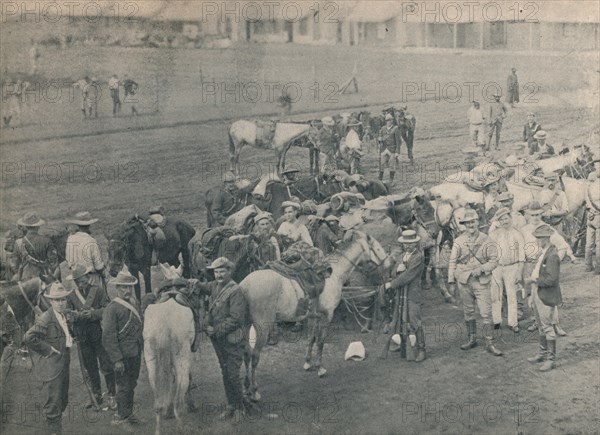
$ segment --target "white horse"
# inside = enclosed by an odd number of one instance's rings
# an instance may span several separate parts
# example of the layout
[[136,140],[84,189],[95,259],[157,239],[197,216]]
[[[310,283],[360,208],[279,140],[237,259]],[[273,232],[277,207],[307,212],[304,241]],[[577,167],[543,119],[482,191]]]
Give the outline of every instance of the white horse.
[[[284,277],[273,270],[259,270],[248,275],[240,284],[247,298],[252,325],[251,331],[248,335],[248,351],[245,357],[246,376],[245,385],[252,400],[260,400],[255,374],[260,358],[260,353],[268,338],[268,325],[273,325],[277,321],[288,321],[293,322],[304,319],[306,315],[299,318],[297,314],[299,301],[304,297],[304,292],[296,282]],[[371,261],[378,265],[389,267],[389,256],[376,239],[362,232],[353,230],[346,232],[344,247],[327,257],[333,271],[330,277],[326,279],[324,289],[319,298],[318,307],[319,316],[312,331],[305,359],[304,370],[316,368],[320,377],[326,374],[326,369],[321,366],[322,353],[329,323],[333,320],[334,311],[341,301],[343,284],[357,265],[365,261]],[[316,362],[312,365],[312,348],[316,342],[318,348]],[[252,338],[252,330],[256,331],[255,342],[252,347]]]
[[154,393],[154,408],[156,416],[156,426],[155,433],[160,435],[161,425],[161,417],[173,406],[174,414],[178,425],[181,425],[181,406],[185,400],[189,385],[192,356],[191,347],[195,335],[193,315],[190,308],[184,307],[171,298],[167,302],[149,305],[144,314],[145,319],[143,331],[144,345],[144,355],[150,383]]
[[[229,141],[230,169],[238,175],[240,170],[239,163],[239,158],[241,151],[246,144],[256,148],[271,149],[277,153],[278,162],[277,170],[280,174],[285,166],[285,155],[294,142],[302,138],[308,138],[309,132],[311,128],[309,124],[292,123],[266,123],[243,120],[239,120],[232,123],[229,132]],[[306,147],[313,152],[314,144],[310,141],[306,140],[297,143]]]

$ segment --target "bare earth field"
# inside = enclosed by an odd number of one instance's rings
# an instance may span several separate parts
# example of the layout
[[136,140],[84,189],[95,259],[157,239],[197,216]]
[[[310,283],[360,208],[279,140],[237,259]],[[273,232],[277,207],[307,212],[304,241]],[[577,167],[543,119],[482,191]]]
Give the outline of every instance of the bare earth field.
[[[401,102],[408,82],[433,90],[439,82],[440,100],[419,93],[406,98],[418,121],[414,148],[418,169],[404,168],[395,189],[400,192],[416,185],[430,187],[463,161],[459,150],[468,145],[466,114],[469,102],[467,82],[479,83],[475,97],[488,107],[481,93],[483,84],[497,82],[504,88],[509,67],[517,66],[521,84],[534,81],[540,89],[508,114],[502,138],[503,151],[520,138],[527,111],[535,111],[552,145],[588,143],[598,152],[598,136],[589,134],[598,127],[598,55],[561,54],[451,53],[412,53],[345,47],[308,48],[284,46],[257,46],[235,51],[90,49],[84,54],[74,50],[63,53],[64,62],[41,61],[39,69],[46,72],[46,78],[78,78],[91,73],[106,81],[112,72],[128,73],[145,87],[139,105],[145,114],[135,121],[136,130],[127,131],[128,120],[108,118],[110,105],[106,97],[100,103],[100,120],[81,121],[78,100],[31,104],[25,109],[23,130],[2,130],[0,144],[2,166],[1,231],[8,230],[25,211],[34,210],[53,224],[80,210],[89,210],[100,220],[95,231],[100,238],[114,224],[159,202],[171,215],[186,219],[200,231],[205,225],[204,191],[220,182],[220,167],[227,167],[227,131],[230,121],[200,122],[209,118],[249,118],[276,111],[270,102],[203,101],[198,72],[200,62],[205,76],[228,82],[276,80],[282,83],[297,82],[305,95],[294,107],[298,120],[340,112],[344,108],[368,106],[375,112],[386,102]],[[428,359],[421,364],[406,362],[393,353],[383,362],[376,358],[383,341],[376,333],[360,334],[356,325],[340,311],[324,353],[325,379],[301,370],[306,339],[286,331],[277,346],[267,348],[261,360],[259,381],[263,398],[262,416],[235,423],[222,423],[217,420],[224,397],[219,368],[209,341],[203,342],[194,365],[194,397],[200,411],[185,416],[186,428],[176,429],[173,421],[164,431],[184,433],[472,433],[529,434],[552,433],[579,434],[598,433],[599,363],[599,277],[583,273],[584,265],[565,263],[562,268],[563,304],[560,323],[569,335],[558,342],[558,368],[543,375],[524,359],[536,351],[537,333],[500,331],[499,340],[505,358],[493,358],[480,347],[465,353],[458,348],[465,335],[461,307],[444,304],[438,290],[429,290],[423,307]],[[40,394],[29,361],[20,361],[5,386],[0,431],[7,434],[34,433],[43,426]],[[108,414],[86,413],[87,396],[75,355],[71,370],[70,409],[64,420],[65,432],[77,434],[117,433]],[[322,88],[329,82],[343,84],[352,69],[357,58],[360,94],[335,97],[336,102],[314,97],[313,74]],[[144,367],[135,396],[140,418],[147,422],[138,433],[153,431],[152,395]],[[245,172],[251,178],[268,172],[275,162],[271,152],[247,149],[241,154]],[[344,362],[343,355],[348,343],[362,339],[369,354],[365,362]],[[365,175],[376,177],[377,162],[374,150],[363,159]],[[291,150],[288,160],[307,167],[307,151]],[[440,91],[454,81],[464,91],[460,99]],[[28,133],[41,131],[52,140],[26,141]],[[15,65],[15,71],[28,69],[25,54]],[[63,139],[81,129],[95,134]],[[156,76],[161,76],[160,88],[152,85]],[[150,115],[158,100],[160,113]],[[103,128],[116,132],[100,135]],[[122,69],[124,55],[129,71]]]

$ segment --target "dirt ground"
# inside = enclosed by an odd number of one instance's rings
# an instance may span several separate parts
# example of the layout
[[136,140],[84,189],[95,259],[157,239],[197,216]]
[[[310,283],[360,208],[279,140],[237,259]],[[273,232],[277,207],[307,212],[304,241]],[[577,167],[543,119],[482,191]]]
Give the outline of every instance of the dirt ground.
[[[100,237],[113,225],[160,202],[170,215],[185,219],[199,230],[205,226],[204,191],[220,181],[220,168],[227,166],[227,120],[160,128],[167,118],[209,109],[187,77],[195,72],[200,59],[213,70],[207,74],[234,80],[236,75],[261,78],[261,67],[278,74],[281,81],[295,80],[309,87],[313,58],[320,81],[343,81],[356,58],[361,59],[359,71],[360,94],[339,97],[337,102],[300,100],[295,109],[315,113],[298,115],[298,119],[340,112],[342,108],[370,105],[374,112],[385,102],[402,100],[402,83],[426,84],[430,90],[456,82],[499,82],[504,88],[510,66],[517,65],[522,85],[530,81],[541,86],[534,102],[523,102],[509,113],[502,136],[503,151],[520,138],[527,111],[535,111],[552,145],[588,143],[598,149],[598,136],[589,136],[598,125],[597,92],[589,86],[597,81],[598,55],[533,55],[388,52],[331,47],[293,49],[285,46],[251,49],[229,67],[212,52],[173,50],[166,55],[150,50],[127,50],[129,71],[149,82],[157,70],[165,80],[163,113],[154,116],[151,129],[68,139],[1,144],[2,184],[0,229],[5,232],[25,211],[34,210],[53,224],[84,208],[100,219],[95,230]],[[494,359],[480,347],[465,353],[458,348],[465,336],[461,307],[445,304],[437,290],[428,290],[423,308],[428,357],[422,364],[407,362],[392,353],[387,361],[377,360],[383,337],[375,333],[361,334],[356,324],[340,310],[323,355],[328,374],[320,380],[315,373],[302,371],[305,337],[286,331],[277,346],[267,348],[260,361],[259,380],[263,401],[261,416],[235,423],[220,423],[217,418],[225,398],[216,358],[209,341],[203,342],[194,364],[194,398],[200,411],[186,416],[183,430],[169,420],[165,433],[449,433],[555,433],[576,434],[598,433],[599,364],[598,321],[600,278],[584,273],[584,265],[567,263],[562,266],[563,305],[560,310],[561,324],[569,335],[558,341],[558,369],[541,375],[525,359],[536,352],[537,333],[500,331],[499,346],[506,356]],[[466,113],[470,101],[465,96],[454,102],[412,95],[407,102],[418,121],[415,142],[416,169],[403,166],[395,191],[401,192],[415,185],[430,187],[463,162],[460,149],[468,145]],[[34,433],[42,427],[41,398],[29,361],[21,359],[5,385],[0,430],[8,434]],[[72,355],[70,409],[64,419],[65,432],[77,434],[119,433],[110,424],[110,414],[85,412],[87,397],[76,356]],[[69,69],[67,60],[78,53],[67,53],[65,62],[53,63],[49,77],[78,77],[94,68],[102,78],[118,67],[119,50],[98,49]],[[43,117],[53,133],[76,128],[80,121],[77,104],[48,106],[41,103],[28,109],[28,125]],[[153,431],[152,395],[144,367],[135,393],[139,415],[146,423],[138,433]],[[273,168],[274,158],[270,152],[246,149],[242,154],[243,170],[252,178]],[[269,109],[268,104],[229,103],[217,106],[229,116],[244,118]],[[344,362],[343,355],[348,343],[360,339],[369,353],[365,362]],[[366,176],[376,177],[377,162],[374,150],[362,160]],[[307,168],[307,151],[291,150],[288,160]],[[152,111],[150,101],[141,108]],[[489,106],[481,96],[483,109]]]

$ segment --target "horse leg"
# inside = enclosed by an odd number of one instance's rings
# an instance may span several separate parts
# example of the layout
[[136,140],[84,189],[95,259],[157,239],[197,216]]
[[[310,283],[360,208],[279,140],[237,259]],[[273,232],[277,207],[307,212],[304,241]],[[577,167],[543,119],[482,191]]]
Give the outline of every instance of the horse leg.
[[314,158],[313,147],[309,148],[309,165],[310,175],[313,176],[314,174]]
[[[323,377],[327,371],[324,367],[321,366],[323,349],[324,349],[325,339],[328,331],[329,323],[327,319],[323,316],[317,319],[317,354],[315,367],[317,368],[317,372],[319,377]],[[323,325],[322,322],[328,322]]]
[[144,279],[145,289],[145,293],[147,294],[152,293],[151,273],[150,269],[150,265],[148,264],[147,266],[143,266],[141,270],[142,275]]
[[314,321],[313,327],[311,328],[311,332],[305,356],[304,370],[310,370],[312,367],[312,355],[313,347],[316,341],[317,327],[317,321]]
[[191,278],[191,261],[189,249],[186,244],[186,246],[181,247],[181,252],[183,264],[183,277],[187,279]]
[[155,397],[154,404],[154,410],[156,418],[155,427],[155,435],[160,435],[161,431],[161,416],[162,410],[160,406],[157,388],[157,383],[159,374],[158,372],[157,361],[154,355],[152,340],[145,343],[144,350],[144,358],[148,373],[149,382]]
[[180,430],[182,429],[181,410],[181,406],[185,401],[189,386],[191,362],[191,344],[183,343],[181,354],[176,359],[175,369],[176,371],[176,386],[174,398],[174,414],[176,419],[177,425]]
[[[245,383],[249,384],[249,398],[253,401],[260,401],[261,396],[258,390],[258,384],[256,380],[256,369],[259,363],[261,350],[266,344],[269,333],[269,326],[275,322],[275,317],[262,321],[255,321],[254,326],[256,333],[256,341],[254,346],[252,349],[248,349],[249,356],[244,359],[249,361],[251,365],[249,380]],[[246,370],[248,371],[248,366],[246,366]]]
[[[138,301],[141,301],[141,288],[139,278],[139,274],[140,270],[135,266],[131,264],[127,266],[130,272],[138,281],[135,285],[134,288],[136,297]],[[144,276],[144,280],[146,279]]]

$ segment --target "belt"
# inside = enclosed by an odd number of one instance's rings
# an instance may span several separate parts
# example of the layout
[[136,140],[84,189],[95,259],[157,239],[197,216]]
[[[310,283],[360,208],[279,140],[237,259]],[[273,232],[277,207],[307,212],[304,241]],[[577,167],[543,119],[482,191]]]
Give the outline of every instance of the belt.
[[512,262],[514,263],[504,264],[499,264],[499,266],[509,266],[520,263],[518,262]]

